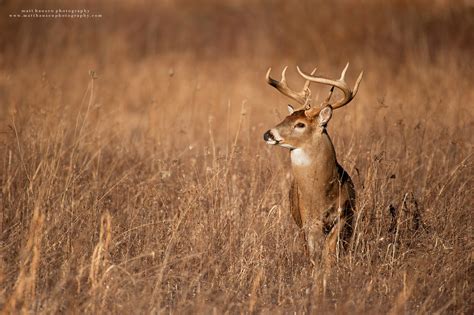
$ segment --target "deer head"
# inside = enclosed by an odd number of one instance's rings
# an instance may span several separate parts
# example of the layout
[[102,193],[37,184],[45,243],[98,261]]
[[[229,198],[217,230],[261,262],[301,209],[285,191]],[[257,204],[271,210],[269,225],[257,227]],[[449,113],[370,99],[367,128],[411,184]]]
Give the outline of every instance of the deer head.
[[[289,88],[286,82],[286,75],[287,66],[283,69],[281,81],[278,81],[270,77],[271,68],[267,71],[266,79],[269,84],[285,95],[299,103],[301,107],[295,108],[291,105],[288,105],[289,115],[280,123],[273,128],[267,131],[264,135],[264,140],[269,144],[277,145],[291,149],[301,148],[306,144],[313,142],[315,137],[325,133],[325,129],[332,116],[333,110],[340,108],[349,103],[353,99],[357,92],[364,72],[360,73],[353,90],[351,90],[345,80],[345,75],[349,65],[349,62],[342,72],[339,79],[334,80],[318,76],[314,76],[316,68],[310,74],[306,74],[297,67],[298,72],[306,81],[301,91],[297,92]],[[309,87],[312,82],[319,83],[331,86],[329,94],[323,102],[318,106],[311,105],[311,91]],[[334,88],[338,88],[343,92],[344,96],[340,99],[334,102],[330,101]]]

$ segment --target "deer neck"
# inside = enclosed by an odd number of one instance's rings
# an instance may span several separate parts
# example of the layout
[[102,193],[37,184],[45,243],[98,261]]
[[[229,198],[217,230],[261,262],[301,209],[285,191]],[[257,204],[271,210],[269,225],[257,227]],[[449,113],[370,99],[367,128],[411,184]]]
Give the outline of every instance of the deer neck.
[[297,181],[298,187],[303,195],[311,195],[320,198],[324,195],[331,194],[337,182],[337,163],[335,151],[329,135],[324,130],[323,133],[313,138],[311,142],[306,145],[291,151],[291,159],[294,178]]

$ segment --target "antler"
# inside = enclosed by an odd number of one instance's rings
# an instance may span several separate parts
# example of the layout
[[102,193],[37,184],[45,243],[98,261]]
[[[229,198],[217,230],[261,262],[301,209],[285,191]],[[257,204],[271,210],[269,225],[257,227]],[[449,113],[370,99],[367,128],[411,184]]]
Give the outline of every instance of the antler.
[[[322,77],[313,76],[313,72],[309,75],[301,71],[299,67],[296,67],[300,75],[308,81],[325,84],[332,86],[329,96],[326,99],[320,106],[331,105],[332,108],[335,109],[339,108],[349,103],[355,96],[357,92],[363,75],[363,70],[360,74],[356,82],[353,90],[350,89],[348,85],[345,81],[345,75],[349,65],[348,62],[346,66],[343,70],[339,79],[335,80],[330,79]],[[332,104],[328,103],[332,94],[334,86],[338,88],[344,93],[344,97]]]
[[[309,86],[312,80],[306,80],[305,84],[301,92],[297,92],[289,88],[286,82],[286,73],[287,67],[285,67],[282,72],[280,82],[270,77],[271,68],[268,69],[266,76],[267,83],[274,87],[283,94],[287,96],[296,101],[305,107],[310,107],[311,96],[311,92]],[[317,69],[316,67],[311,73],[311,75],[314,75]]]

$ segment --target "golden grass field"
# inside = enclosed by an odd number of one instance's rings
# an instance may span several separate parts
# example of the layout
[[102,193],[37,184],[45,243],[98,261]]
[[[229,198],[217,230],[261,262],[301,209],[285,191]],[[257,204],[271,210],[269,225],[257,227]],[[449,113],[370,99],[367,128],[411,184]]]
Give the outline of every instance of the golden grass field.
[[[474,7],[471,1],[373,1],[255,1],[181,0],[150,3],[143,1],[43,1],[0,1],[0,222],[0,306],[4,313],[221,314],[227,313],[368,314],[470,314],[474,313],[473,166],[474,104]],[[349,252],[334,266],[325,290],[321,289],[322,270],[312,267],[305,254],[303,237],[289,213],[288,192],[291,175],[288,150],[265,144],[261,135],[285,117],[287,100],[265,82],[265,72],[272,67],[275,78],[287,64],[289,84],[297,89],[304,81],[296,74],[296,64],[308,71],[319,65],[318,73],[336,78],[348,60],[351,64],[347,79],[351,86],[362,69],[365,73],[358,95],[348,106],[335,112],[329,128],[340,162],[350,174],[357,188],[357,222]],[[7,16],[22,9],[43,9],[84,8],[103,15],[96,19],[22,19]],[[328,88],[314,88],[323,98]]]

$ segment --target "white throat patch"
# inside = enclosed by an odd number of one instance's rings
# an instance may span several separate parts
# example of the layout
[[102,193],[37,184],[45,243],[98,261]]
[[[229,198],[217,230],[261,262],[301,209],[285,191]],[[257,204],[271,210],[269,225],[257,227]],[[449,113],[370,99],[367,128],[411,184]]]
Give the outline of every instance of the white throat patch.
[[291,163],[297,166],[307,166],[311,164],[311,159],[303,149],[295,149],[291,151]]

